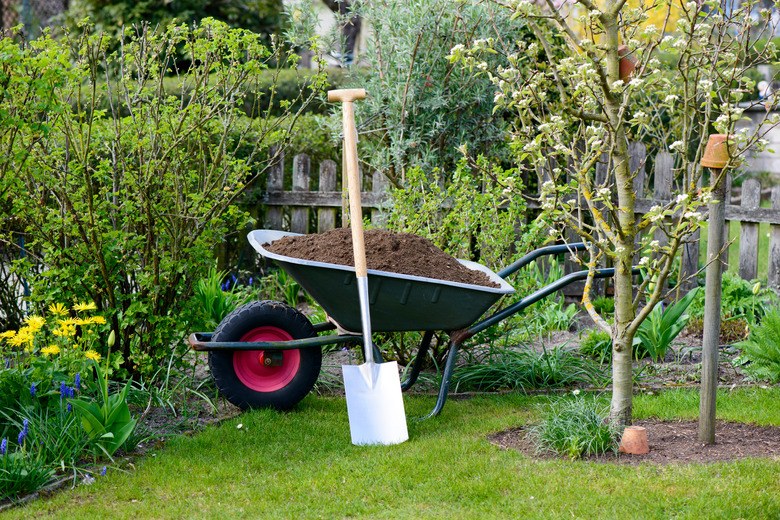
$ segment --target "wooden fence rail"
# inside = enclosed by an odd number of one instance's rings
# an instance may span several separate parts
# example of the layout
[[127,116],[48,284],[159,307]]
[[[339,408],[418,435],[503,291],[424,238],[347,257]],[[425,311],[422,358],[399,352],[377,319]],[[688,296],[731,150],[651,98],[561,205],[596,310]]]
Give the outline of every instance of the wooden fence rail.
[[[310,233],[313,221],[317,221],[316,230],[319,234],[338,226],[338,215],[345,199],[338,182],[338,165],[329,159],[320,165],[316,176],[317,188],[312,190],[312,167],[308,156],[301,154],[293,158],[291,190],[285,190],[284,158],[272,167],[267,178],[267,189],[261,201],[266,207],[265,227],[269,229],[286,229],[298,233]],[[727,239],[730,225],[739,225],[740,244],[738,274],[748,280],[757,278],[760,254],[768,257],[767,280],[770,287],[780,290],[780,185],[769,188],[771,208],[760,208],[762,188],[756,179],[747,179],[742,186],[739,206],[731,204],[731,180],[729,178],[726,205],[726,224],[724,232]],[[645,182],[647,177],[644,145],[633,143],[631,147],[631,168],[638,173],[634,182],[637,197],[635,209],[637,216],[648,213],[655,204],[662,206],[670,200],[674,185],[674,157],[667,153],[660,153],[654,157],[652,194],[648,198],[645,194]],[[386,194],[387,182],[379,171],[365,179],[361,172],[362,205],[371,212],[373,222],[381,223]],[[694,240],[683,247],[681,269],[685,276],[699,270],[699,236],[693,236]],[[768,251],[759,251],[759,223],[771,224]],[[655,238],[663,242],[665,236],[660,232]],[[728,264],[728,250],[722,260]],[[696,284],[693,279],[688,286]]]

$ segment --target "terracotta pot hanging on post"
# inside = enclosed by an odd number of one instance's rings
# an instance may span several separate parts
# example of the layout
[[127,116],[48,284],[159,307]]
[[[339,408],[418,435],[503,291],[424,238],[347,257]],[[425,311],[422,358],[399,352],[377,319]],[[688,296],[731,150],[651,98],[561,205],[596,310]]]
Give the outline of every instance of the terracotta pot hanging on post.
[[733,153],[734,146],[733,137],[725,134],[712,134],[709,137],[704,153],[701,160],[701,165],[705,167],[723,169],[726,165],[730,157]]
[[632,76],[636,68],[636,62],[629,48],[623,44],[618,47],[619,65],[619,78],[625,82],[628,78]]

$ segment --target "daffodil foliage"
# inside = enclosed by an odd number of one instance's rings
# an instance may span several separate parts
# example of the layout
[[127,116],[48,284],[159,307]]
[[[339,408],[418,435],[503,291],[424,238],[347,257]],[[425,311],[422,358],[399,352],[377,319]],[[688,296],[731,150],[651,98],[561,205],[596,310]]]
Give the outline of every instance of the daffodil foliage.
[[[777,59],[772,43],[759,50],[750,42],[773,35],[778,18],[769,10],[750,12],[757,4],[748,3],[736,10],[731,2],[643,2],[574,0],[565,2],[519,0],[499,3],[505,8],[498,16],[518,20],[530,27],[537,39],[531,41],[485,38],[451,49],[450,61],[472,69],[483,70],[494,86],[496,108],[513,113],[511,140],[517,165],[539,180],[541,206],[553,237],[564,236],[568,229],[591,243],[590,255],[581,261],[592,272],[606,260],[615,266],[615,317],[611,324],[599,316],[591,302],[591,279],[587,281],[583,302],[593,319],[612,334],[614,348],[612,417],[622,422],[631,421],[631,344],[640,324],[670,288],[669,281],[682,246],[698,228],[711,194],[706,182],[701,188],[701,157],[710,133],[732,134],[727,170],[736,167],[747,148],[762,146],[761,133],[750,135],[734,131],[748,100],[757,98],[751,67]],[[637,170],[650,164],[631,165],[630,142],[644,143],[650,158],[666,153],[673,160],[675,176],[669,201],[658,201],[649,211],[636,213]],[[643,257],[641,283],[634,285],[631,270],[635,258]],[[547,59],[546,66],[528,70],[528,61],[540,51]],[[485,66],[497,54],[507,57],[508,65],[496,67]],[[777,120],[761,128],[765,133]]]
[[[0,100],[0,143],[7,150],[0,162],[3,227],[25,235],[26,258],[17,269],[31,284],[32,299],[42,308],[53,302],[91,301],[106,317],[117,336],[116,346],[128,370],[154,370],[156,360],[168,353],[171,343],[187,328],[187,303],[193,284],[212,263],[214,247],[248,222],[248,215],[233,203],[263,175],[270,161],[265,138],[272,136],[283,145],[298,113],[290,111],[280,118],[245,116],[259,112],[243,105],[263,71],[271,67],[295,67],[295,60],[284,46],[265,47],[258,35],[208,19],[195,26],[175,25],[157,29],[141,26],[126,30],[120,42],[86,28],[59,41],[44,37],[23,47],[9,40],[0,40],[7,53],[0,53],[5,79],[11,86]],[[312,94],[322,89],[322,76],[315,76]],[[169,95],[167,87],[184,93],[180,96]],[[296,106],[306,106],[309,98]]]

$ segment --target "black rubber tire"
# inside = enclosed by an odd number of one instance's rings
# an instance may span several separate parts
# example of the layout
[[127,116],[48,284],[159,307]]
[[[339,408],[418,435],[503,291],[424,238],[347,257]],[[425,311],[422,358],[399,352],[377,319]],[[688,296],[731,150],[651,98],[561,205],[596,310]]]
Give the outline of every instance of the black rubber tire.
[[[234,365],[234,351],[210,351],[208,356],[210,371],[218,389],[227,400],[242,409],[253,408],[270,408],[280,410],[287,410],[293,407],[307,395],[316,382],[320,371],[322,356],[320,347],[297,349],[300,357],[298,368],[291,380],[282,387],[272,391],[258,391],[248,386],[239,378]],[[307,317],[292,307],[280,302],[263,300],[251,302],[232,311],[218,326],[213,337],[214,342],[227,342],[238,341],[254,329],[261,327],[274,327],[283,330],[294,339],[303,339],[317,335]]]

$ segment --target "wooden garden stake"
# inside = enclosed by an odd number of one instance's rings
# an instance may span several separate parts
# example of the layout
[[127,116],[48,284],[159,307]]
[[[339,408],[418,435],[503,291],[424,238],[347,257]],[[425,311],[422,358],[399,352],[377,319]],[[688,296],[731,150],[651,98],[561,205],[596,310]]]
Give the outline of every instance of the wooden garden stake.
[[701,162],[702,166],[709,167],[711,174],[712,200],[709,205],[707,257],[704,319],[703,324],[702,366],[698,437],[700,442],[711,444],[715,442],[715,427],[718,357],[718,349],[720,326],[722,274],[722,264],[719,257],[723,246],[723,229],[725,218],[725,196],[726,184],[722,175],[729,159],[728,135],[716,134],[710,136]]

